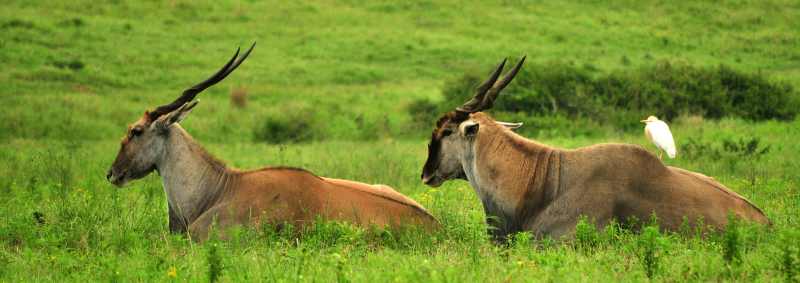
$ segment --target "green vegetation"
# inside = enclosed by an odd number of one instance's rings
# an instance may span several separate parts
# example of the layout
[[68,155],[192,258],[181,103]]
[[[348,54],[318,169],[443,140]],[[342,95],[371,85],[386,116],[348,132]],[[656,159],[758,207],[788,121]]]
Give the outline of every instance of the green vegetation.
[[[795,1],[725,1],[720,3],[580,2],[562,3],[430,1],[394,2],[200,2],[178,0],[162,2],[116,1],[100,4],[93,1],[9,1],[0,13],[0,150],[0,281],[256,281],[562,281],[800,281],[800,161],[796,160],[800,122],[790,116],[800,83],[800,56],[797,51],[800,4]],[[691,74],[693,86],[726,95],[724,76],[739,78],[748,87],[741,105],[721,101],[719,114],[680,108],[670,114],[656,104],[645,104],[638,110],[669,117],[679,147],[678,158],[665,163],[710,175],[760,206],[775,224],[769,229],[739,224],[734,232],[701,236],[697,231],[668,235],[648,226],[638,234],[614,225],[598,231],[589,218],[582,222],[574,243],[532,239],[528,233],[516,234],[507,245],[494,245],[487,236],[480,202],[467,182],[453,181],[433,190],[418,181],[430,128],[442,109],[465,101],[470,93],[442,95],[466,74],[483,75],[504,56],[516,58],[527,53],[529,78],[562,74],[574,82],[573,69],[589,82],[622,78],[654,92],[681,73]],[[168,232],[166,201],[157,173],[119,190],[104,180],[126,125],[157,105],[171,101],[184,88],[212,74],[238,46],[259,42],[251,57],[223,83],[200,95],[200,104],[182,125],[213,154],[238,168],[282,165],[304,167],[320,175],[391,185],[426,206],[445,226],[433,236],[412,231],[365,231],[339,223],[319,223],[295,240],[290,232],[263,227],[238,231],[231,239],[198,245]],[[654,150],[639,131],[643,112],[625,112],[595,118],[579,112],[550,115],[545,111],[491,112],[502,119],[526,121],[521,132],[550,145],[573,148],[601,142],[632,142]],[[518,79],[498,102],[513,106],[517,95],[534,94]],[[694,91],[683,91],[686,101],[699,98]],[[609,87],[607,97],[625,97]],[[583,99],[565,103],[580,109]],[[666,80],[657,80],[667,66]],[[617,103],[636,103],[618,98]]]
[[[657,62],[656,65],[598,75],[591,65],[580,68],[566,63],[552,62],[545,64],[528,64],[516,77],[513,84],[507,88],[503,97],[497,101],[494,110],[515,113],[517,118],[523,121],[540,120],[550,121],[555,117],[567,117],[570,124],[576,119],[593,120],[625,130],[640,129],[638,117],[644,118],[657,112],[662,119],[672,120],[680,115],[695,115],[707,118],[736,117],[752,120],[792,120],[800,110],[798,95],[790,84],[783,82],[771,82],[762,74],[751,74],[739,72],[723,65],[715,68],[699,68],[683,63]],[[487,76],[484,72],[469,73],[445,85],[443,96],[448,103],[441,103],[434,113],[440,113],[451,109],[464,99],[465,94],[471,93]],[[409,111],[417,121],[429,121],[435,119],[434,115],[421,116],[419,111],[436,105],[423,99],[410,105]]]

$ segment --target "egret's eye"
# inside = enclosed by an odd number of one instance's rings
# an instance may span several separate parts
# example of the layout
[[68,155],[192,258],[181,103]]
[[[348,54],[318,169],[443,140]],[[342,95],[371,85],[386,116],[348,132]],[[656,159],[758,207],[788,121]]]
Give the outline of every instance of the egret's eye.
[[446,130],[443,130],[442,135],[443,137],[450,136],[448,135],[452,134],[452,130],[448,129],[444,129]]

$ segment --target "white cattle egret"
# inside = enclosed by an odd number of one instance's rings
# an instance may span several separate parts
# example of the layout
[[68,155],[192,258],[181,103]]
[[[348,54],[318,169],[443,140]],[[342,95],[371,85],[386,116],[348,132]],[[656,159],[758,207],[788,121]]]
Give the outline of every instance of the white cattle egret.
[[[668,125],[654,116],[649,116],[646,120],[642,120],[639,122],[645,123],[645,133],[648,139],[660,150],[665,151],[670,158],[676,158],[676,149],[673,137]],[[659,151],[658,159],[661,159],[663,153]]]

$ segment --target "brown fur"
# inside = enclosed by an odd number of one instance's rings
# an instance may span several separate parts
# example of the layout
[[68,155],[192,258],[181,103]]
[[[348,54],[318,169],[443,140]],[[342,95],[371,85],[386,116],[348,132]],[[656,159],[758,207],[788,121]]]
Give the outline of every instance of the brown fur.
[[[554,148],[525,138],[498,124],[485,113],[472,113],[468,119],[479,124],[479,131],[469,144],[474,151],[474,164],[462,164],[466,171],[473,165],[476,169],[471,184],[484,187],[476,189],[484,205],[488,224],[495,228],[492,233],[496,240],[519,231],[532,231],[536,236],[568,237],[573,235],[575,226],[580,215],[588,215],[601,228],[613,219],[624,222],[634,219],[646,221],[655,213],[663,230],[677,231],[685,219],[692,225],[697,225],[700,218],[705,224],[716,229],[725,229],[728,213],[747,220],[766,224],[770,222],[762,211],[746,199],[705,175],[666,165],[641,146],[625,144],[601,144],[570,150]],[[426,163],[436,163],[447,154],[448,149],[440,149],[441,155],[430,155]],[[444,173],[428,170],[423,172],[423,178]],[[461,121],[451,125],[441,124],[437,128],[449,127],[454,129]]]
[[[165,130],[156,123],[178,119],[186,114],[176,112],[191,110],[184,107],[154,121],[146,115],[129,127],[127,135],[122,141],[119,153],[107,177],[114,185],[123,186],[127,181],[140,178],[155,170],[163,177],[169,203],[169,225],[172,232],[189,232],[195,240],[204,241],[215,224],[224,235],[225,229],[234,226],[255,226],[269,223],[279,228],[288,223],[300,229],[313,220],[342,221],[363,227],[399,228],[406,225],[421,226],[427,230],[436,229],[439,225],[438,221],[416,202],[385,185],[370,185],[354,181],[319,177],[303,169],[287,167],[272,167],[249,171],[243,171],[227,167],[224,163],[211,155],[198,144],[177,124],[169,124]],[[154,147],[164,148],[155,158],[151,153]],[[132,129],[143,129],[144,133],[134,136]]]
[[[196,95],[224,79],[246,59],[255,46],[254,44],[240,56],[238,48],[234,55],[222,68],[209,78],[187,89],[174,101],[145,114],[128,128],[115,160],[106,176],[111,183],[121,187],[129,181],[141,178],[156,170],[161,176],[169,206],[169,227],[172,232],[189,232],[198,240],[206,240],[214,222],[223,230],[232,226],[250,226],[268,223],[278,225],[291,224],[299,228],[317,219],[349,222],[364,227],[374,226],[392,228],[404,225],[419,225],[429,229],[437,228],[440,224],[420,205],[385,185],[369,185],[353,181],[321,178],[305,170],[293,168],[268,168],[250,171],[242,171],[229,168],[221,161],[210,155],[183,130],[178,123],[186,117],[197,104]],[[232,94],[235,103],[238,96],[245,102],[246,92]]]
[[212,206],[189,225],[189,230],[194,238],[202,241],[208,237],[209,229],[214,223],[222,228],[238,225],[253,226],[268,224],[278,227],[288,224],[300,229],[318,219],[347,222],[366,228],[373,227],[398,228],[404,225],[419,225],[429,229],[438,228],[438,221],[418,204],[407,202],[408,198],[394,191],[394,195],[384,194],[385,188],[358,182],[318,177],[310,172],[293,168],[265,168],[267,169],[232,173],[232,178],[225,193]]

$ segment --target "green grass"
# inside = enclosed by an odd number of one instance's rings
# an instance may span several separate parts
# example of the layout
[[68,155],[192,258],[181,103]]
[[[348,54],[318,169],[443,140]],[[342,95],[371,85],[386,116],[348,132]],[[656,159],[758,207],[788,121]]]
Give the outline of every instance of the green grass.
[[[722,3],[580,2],[555,4],[521,1],[474,3],[438,0],[410,2],[224,2],[212,4],[189,1],[96,3],[92,1],[8,2],[0,13],[0,153],[0,281],[168,281],[172,269],[178,280],[263,281],[644,281],[651,278],[666,281],[779,281],[800,274],[800,202],[799,121],[754,123],[733,119],[713,121],[688,117],[674,122],[673,131],[679,144],[691,137],[717,146],[722,140],[757,137],[772,149],[758,160],[729,158],[679,158],[666,163],[708,174],[762,207],[775,225],[769,230],[743,226],[735,233],[702,238],[660,234],[648,229],[639,236],[622,230],[591,231],[591,224],[582,228],[586,241],[573,244],[531,240],[519,234],[509,246],[496,246],[487,239],[481,205],[468,183],[456,180],[434,190],[418,181],[430,128],[412,123],[405,107],[417,98],[440,99],[442,83],[471,69],[486,68],[504,57],[525,54],[534,62],[561,60],[609,71],[651,64],[659,60],[682,60],[701,67],[722,64],[800,86],[800,32],[800,4],[794,1],[727,1]],[[166,203],[159,178],[155,174],[118,190],[103,179],[114,158],[123,129],[146,110],[172,100],[184,88],[205,78],[229,58],[236,46],[259,42],[249,60],[223,83],[200,95],[201,104],[182,125],[215,155],[240,169],[277,165],[301,166],[325,176],[388,184],[424,204],[445,226],[441,232],[431,235],[415,233],[372,233],[336,224],[321,224],[298,240],[263,229],[241,231],[231,241],[196,244],[168,232]],[[266,120],[288,111],[304,113],[315,138],[309,143],[273,145],[255,141]],[[606,136],[565,136],[556,128],[538,140],[569,149],[600,142],[625,142],[647,145],[642,134],[606,131]],[[249,106],[243,110],[231,106],[228,93],[239,86],[247,89]],[[737,254],[740,260],[726,261],[726,255]]]

